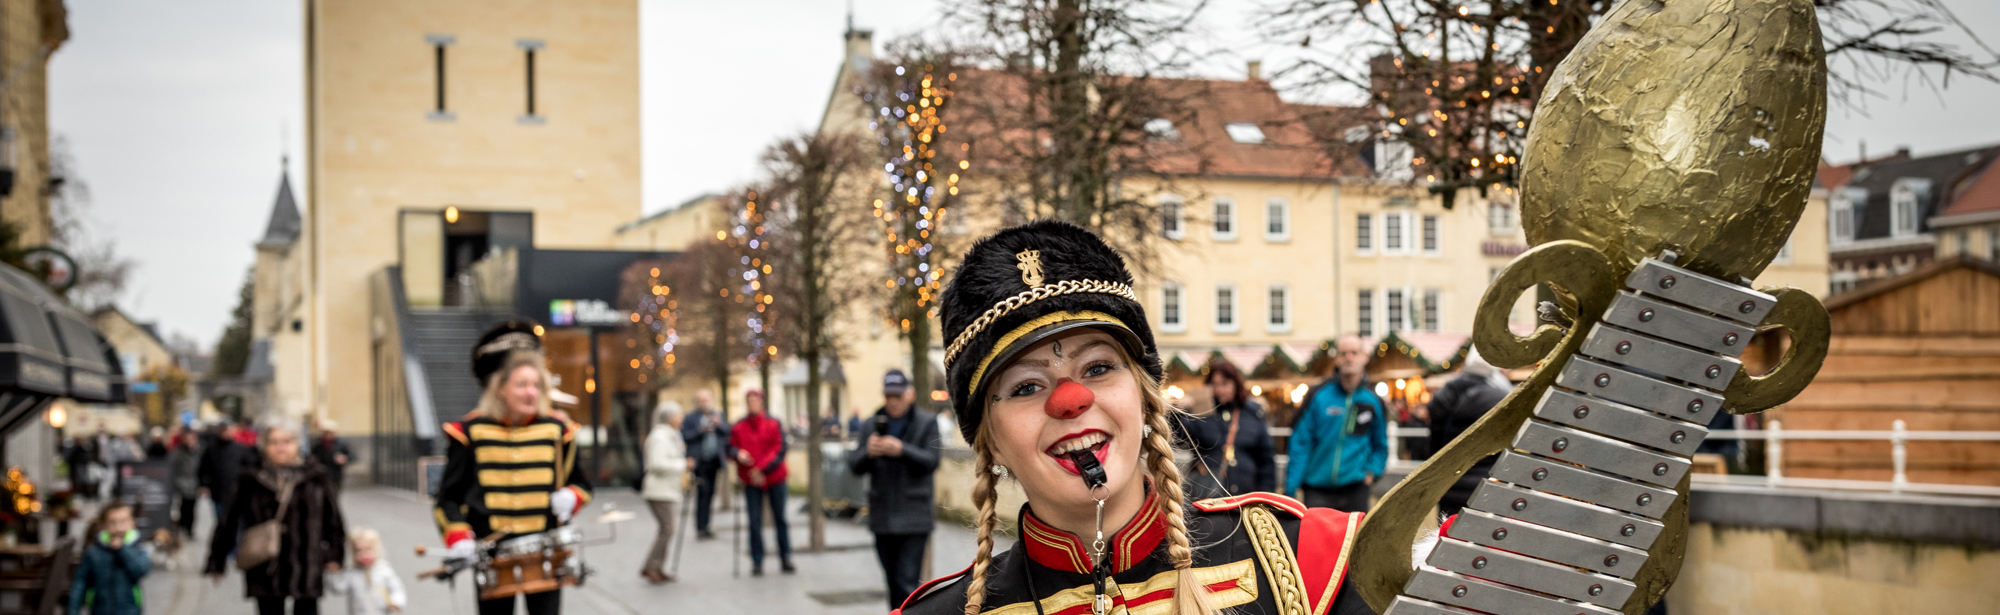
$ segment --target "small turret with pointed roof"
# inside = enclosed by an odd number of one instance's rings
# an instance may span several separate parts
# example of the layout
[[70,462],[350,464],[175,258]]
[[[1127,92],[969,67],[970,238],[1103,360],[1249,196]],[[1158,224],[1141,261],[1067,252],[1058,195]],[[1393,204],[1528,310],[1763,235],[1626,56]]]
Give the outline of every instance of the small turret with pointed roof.
[[302,220],[290,185],[288,172],[281,164],[281,175],[279,188],[274,202],[265,233],[257,244],[259,249],[285,249],[296,243],[302,228]]

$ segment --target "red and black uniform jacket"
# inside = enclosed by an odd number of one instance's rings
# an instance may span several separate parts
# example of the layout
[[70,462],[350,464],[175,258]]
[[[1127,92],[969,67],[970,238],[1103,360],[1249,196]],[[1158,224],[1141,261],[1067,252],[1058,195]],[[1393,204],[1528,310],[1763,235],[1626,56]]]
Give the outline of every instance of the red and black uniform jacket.
[[524,422],[510,423],[482,416],[444,425],[443,430],[448,439],[447,462],[436,496],[435,518],[448,546],[464,538],[485,538],[497,533],[506,536],[541,532],[559,525],[551,509],[551,493],[564,488],[576,493],[578,510],[589,501],[591,491],[585,475],[577,465],[576,425],[553,416],[537,416]]
[[[1268,492],[1198,501],[1186,520],[1195,552],[1193,571],[1197,580],[1206,586],[1218,611],[1239,615],[1373,615],[1361,598],[1343,583],[1349,556],[1362,516],[1323,508],[1310,509],[1289,498]],[[1043,523],[1023,507],[1020,540],[1006,552],[996,555],[989,567],[983,612],[1024,615],[1040,615],[1089,615],[1096,594],[1087,549],[1089,541]],[[1168,558],[1167,521],[1151,498],[1136,518],[1107,541],[1112,574],[1105,587],[1113,615],[1167,612],[1179,578]],[[924,584],[893,615],[963,615],[968,570]]]

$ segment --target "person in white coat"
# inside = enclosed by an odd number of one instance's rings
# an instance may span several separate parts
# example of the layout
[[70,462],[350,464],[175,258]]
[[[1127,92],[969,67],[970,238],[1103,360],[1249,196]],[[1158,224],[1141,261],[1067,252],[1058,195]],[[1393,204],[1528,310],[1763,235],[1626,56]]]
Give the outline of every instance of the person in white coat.
[[645,476],[642,493],[658,523],[656,536],[640,574],[653,584],[672,582],[674,577],[662,569],[675,529],[676,511],[682,499],[686,473],[691,467],[680,431],[683,408],[675,401],[661,401],[655,413],[655,422],[645,441]]
[[358,528],[349,534],[352,551],[353,566],[345,570],[333,571],[326,575],[326,588],[330,593],[346,595],[349,615],[383,615],[389,613],[400,613],[407,603],[406,591],[396,573],[386,561],[380,558],[381,539],[378,533],[373,529]]

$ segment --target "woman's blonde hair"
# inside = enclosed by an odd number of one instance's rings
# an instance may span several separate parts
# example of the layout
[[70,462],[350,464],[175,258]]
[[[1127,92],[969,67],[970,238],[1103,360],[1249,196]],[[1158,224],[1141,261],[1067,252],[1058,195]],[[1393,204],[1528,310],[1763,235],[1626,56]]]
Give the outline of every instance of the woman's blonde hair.
[[509,411],[500,391],[509,375],[520,367],[529,366],[535,367],[539,374],[538,382],[537,415],[548,415],[553,409],[550,393],[552,388],[544,356],[540,352],[524,350],[511,351],[502,366],[491,375],[473,413],[493,419],[503,419]]
[[[1159,494],[1157,500],[1167,522],[1168,559],[1177,570],[1177,586],[1169,615],[1216,615],[1208,590],[1193,575],[1193,547],[1188,533],[1181,473],[1174,461],[1169,414],[1180,411],[1165,401],[1158,383],[1143,370],[1133,370],[1142,392],[1142,416],[1151,433],[1142,444],[1142,457],[1147,463],[1146,470]],[[976,482],[971,495],[976,511],[977,553],[968,577],[965,615],[978,615],[984,605],[987,578],[992,561],[993,534],[998,523],[996,507],[998,478],[990,469],[993,465],[991,426],[992,420],[982,422],[973,444],[976,456]]]

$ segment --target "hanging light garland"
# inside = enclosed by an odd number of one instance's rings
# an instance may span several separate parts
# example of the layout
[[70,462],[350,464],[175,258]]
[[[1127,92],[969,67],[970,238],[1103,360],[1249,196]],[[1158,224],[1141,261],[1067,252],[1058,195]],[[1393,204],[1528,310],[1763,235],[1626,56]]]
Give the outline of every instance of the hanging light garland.
[[770,230],[766,224],[766,212],[771,205],[767,202],[760,208],[758,193],[753,190],[745,192],[742,206],[736,210],[736,224],[732,230],[730,242],[738,258],[731,268],[731,284],[738,284],[734,297],[737,304],[744,305],[745,340],[751,350],[744,358],[753,365],[774,359],[778,350],[773,343],[775,320],[768,315],[776,300],[766,282],[773,271],[770,255]]
[[[876,107],[876,117],[869,121],[888,157],[882,169],[889,194],[873,200],[874,214],[883,224],[888,269],[883,286],[898,295],[893,305],[910,306],[933,313],[943,279],[934,250],[949,201],[960,192],[961,173],[969,169],[969,144],[960,143],[955,157],[943,143],[948,127],[944,121],[946,108],[952,105],[957,72],[938,73],[935,64],[924,64],[919,71],[910,66],[896,66],[887,89],[862,93],[863,101]],[[913,326],[908,314],[891,313],[892,322],[906,332]]]
[[673,297],[673,289],[662,282],[660,268],[654,267],[649,270],[648,287],[640,292],[637,300],[638,310],[632,314],[633,329],[627,344],[628,348],[644,348],[627,365],[636,372],[636,381],[643,385],[656,378],[662,383],[674,373],[675,349],[679,342],[677,327],[679,312],[678,300]]

